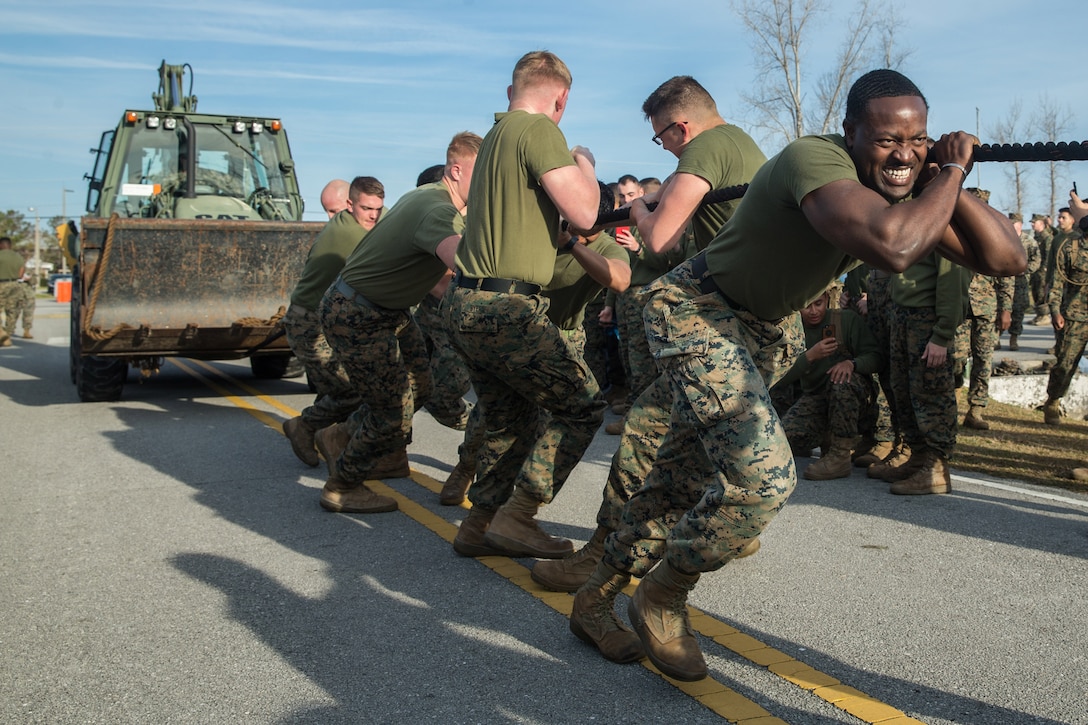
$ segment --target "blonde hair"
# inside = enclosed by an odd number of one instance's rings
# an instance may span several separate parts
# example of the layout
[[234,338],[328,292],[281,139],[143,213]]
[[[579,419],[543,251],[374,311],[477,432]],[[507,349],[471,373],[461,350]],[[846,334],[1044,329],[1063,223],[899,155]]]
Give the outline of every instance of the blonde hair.
[[557,56],[549,51],[541,50],[525,54],[516,64],[513,72],[512,85],[515,94],[524,89],[535,85],[550,83],[560,84],[565,88],[570,88],[572,84],[572,76],[566,64]]
[[478,155],[483,139],[478,135],[469,131],[464,131],[455,135],[448,146],[446,154],[446,166],[448,167],[453,164]]

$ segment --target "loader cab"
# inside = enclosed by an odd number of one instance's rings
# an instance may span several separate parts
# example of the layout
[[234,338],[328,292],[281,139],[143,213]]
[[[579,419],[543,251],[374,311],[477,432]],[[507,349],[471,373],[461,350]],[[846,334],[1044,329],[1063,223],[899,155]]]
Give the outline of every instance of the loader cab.
[[108,217],[115,212],[125,218],[249,220],[301,220],[302,206],[285,133],[277,120],[153,112],[129,110],[115,130],[104,133],[97,151],[94,171],[89,175],[88,212],[95,216]]

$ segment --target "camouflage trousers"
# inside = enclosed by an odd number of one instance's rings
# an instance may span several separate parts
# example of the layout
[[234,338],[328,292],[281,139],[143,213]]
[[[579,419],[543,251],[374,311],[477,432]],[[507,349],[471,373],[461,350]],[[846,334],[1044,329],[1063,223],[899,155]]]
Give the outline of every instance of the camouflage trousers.
[[292,352],[305,368],[308,379],[316,391],[314,402],[302,411],[301,416],[306,425],[314,431],[344,421],[359,407],[361,400],[342,366],[333,357],[333,352],[323,333],[319,313],[293,303],[288,309],[283,319],[287,340]]
[[1030,289],[1034,311],[1037,316],[1045,316],[1049,315],[1049,309],[1046,291],[1046,277],[1045,270],[1046,260],[1044,259],[1042,264],[1038,270],[1030,274]]
[[803,451],[802,455],[807,455],[812,448],[824,445],[826,435],[844,438],[855,438],[861,431],[873,431],[875,414],[875,392],[878,388],[873,376],[854,373],[846,383],[836,384],[829,382],[821,390],[805,393],[793,404],[782,419],[782,424],[793,451]]
[[21,284],[23,296],[23,302],[19,309],[18,313],[22,319],[22,329],[24,333],[29,332],[33,325],[36,308],[36,293],[34,284]]
[[473,405],[463,397],[471,390],[471,382],[467,368],[460,355],[452,345],[440,314],[440,301],[428,294],[413,311],[413,316],[424,336],[429,355],[432,384],[432,395],[425,408],[441,425],[458,430],[465,430]]
[[[878,343],[879,349],[886,351],[890,349],[890,310],[891,306],[890,283],[890,276],[878,271],[871,271],[868,279],[867,292],[867,312],[865,318],[869,329]],[[892,392],[889,366],[885,364],[877,374],[878,383],[875,402],[876,414],[871,434],[874,440],[890,442],[894,439],[895,433],[899,430]],[[869,431],[862,430],[862,435],[868,435]]]
[[1066,318],[1062,336],[1056,350],[1057,354],[1057,359],[1049,374],[1047,390],[1049,399],[1058,399],[1066,395],[1074,377],[1078,370],[1079,363],[1088,342],[1088,321],[1077,321]]
[[362,402],[346,421],[351,431],[351,437],[337,463],[342,478],[348,482],[362,482],[378,459],[410,442],[412,421],[415,411],[426,402],[431,390],[429,360],[422,334],[407,310],[374,309],[332,287],[321,302],[321,322],[334,357],[342,365]]
[[643,287],[630,288],[617,297],[617,311],[621,327],[620,342],[625,352],[628,394],[627,399],[628,404],[632,404],[639,394],[649,386],[658,375],[658,370],[647,341],[643,311],[648,298]]
[[[1010,315],[1011,321],[1008,331],[1010,335],[1019,336],[1023,331],[1023,321],[1027,310],[1030,306],[1029,291],[1029,278],[1027,274],[1015,276],[1013,299]],[[998,314],[1003,309],[999,300],[998,307]]]
[[970,406],[986,407],[989,400],[989,383],[991,375],[994,347],[998,339],[998,335],[995,324],[995,319],[986,317],[967,316],[957,329],[955,341],[954,364],[955,381],[961,385],[968,361],[970,362],[969,386],[967,399]]
[[[663,557],[682,572],[704,572],[720,568],[759,535],[785,503],[797,482],[794,458],[767,390],[805,349],[800,319],[796,314],[774,321],[764,321],[745,311],[733,310],[718,292],[702,293],[688,260],[648,286],[650,299],[645,309],[647,338],[662,375],[639,399],[656,402],[657,408],[645,405],[629,414],[621,445],[639,447],[653,464],[623,508],[620,525],[606,540],[605,561],[619,569],[642,577]],[[637,435],[662,435],[656,454]],[[639,465],[618,452],[620,468]],[[632,482],[638,475],[628,470]]]
[[[545,504],[553,499],[581,458],[603,420],[604,403],[598,385],[582,359],[547,316],[548,302],[545,297],[477,291],[451,285],[443,302],[444,317],[454,345],[460,350],[468,368],[486,429],[477,459],[477,478],[468,495],[474,507],[493,512],[509,498],[516,486]],[[540,408],[550,413],[546,423],[539,426]]]
[[627,384],[623,365],[618,352],[619,344],[615,319],[607,326],[600,323],[599,316],[605,305],[603,296],[599,296],[586,306],[583,327],[586,338],[584,358],[600,388],[606,390],[613,385],[621,386]]
[[931,368],[921,360],[936,320],[935,308],[908,308],[892,303],[890,316],[891,324],[890,373],[894,399],[903,438],[916,451],[926,447],[932,448],[946,458],[951,456],[956,442],[957,411],[952,355],[948,357],[942,366]]
[[25,285],[17,281],[10,282],[0,282],[0,308],[4,316],[4,330],[10,335],[14,335],[18,317],[24,298],[22,289]]

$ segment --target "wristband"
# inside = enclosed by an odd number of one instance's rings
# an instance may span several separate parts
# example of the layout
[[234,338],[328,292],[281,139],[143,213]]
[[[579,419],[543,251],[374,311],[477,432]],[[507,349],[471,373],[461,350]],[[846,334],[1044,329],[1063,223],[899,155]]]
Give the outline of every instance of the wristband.
[[951,167],[959,169],[962,173],[965,181],[968,175],[967,169],[963,165],[953,162],[949,162],[944,164],[940,167],[942,171],[947,168]]
[[579,238],[576,236],[572,236],[569,242],[562,247],[561,250],[563,252],[569,252],[578,244]]

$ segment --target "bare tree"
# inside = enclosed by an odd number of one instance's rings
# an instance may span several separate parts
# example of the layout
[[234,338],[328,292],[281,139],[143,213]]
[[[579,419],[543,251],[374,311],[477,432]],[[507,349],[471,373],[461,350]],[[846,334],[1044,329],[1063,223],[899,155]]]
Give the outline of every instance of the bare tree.
[[907,55],[894,53],[894,14],[889,10],[886,0],[861,0],[850,16],[834,68],[818,76],[809,104],[802,76],[808,32],[830,8],[830,0],[734,0],[734,10],[751,33],[756,70],[756,85],[752,92],[741,96],[757,113],[756,125],[789,142],[807,133],[827,133],[833,131],[840,120],[850,84],[867,65],[883,62],[885,67],[895,67]]
[[[1030,120],[1030,130],[1041,135],[1043,141],[1058,142],[1061,136],[1068,132],[1072,119],[1072,113],[1068,106],[1059,104],[1044,93],[1042,94]],[[1049,202],[1048,211],[1051,215],[1058,207],[1058,197],[1057,162],[1051,161],[1049,165]]]
[[[1012,101],[1005,115],[996,122],[990,130],[990,134],[996,143],[1003,144],[1020,143],[1025,132],[1022,119],[1023,105],[1018,97]],[[1019,161],[1004,164],[1006,174],[1012,184],[1014,201],[1012,209],[1022,212],[1025,206],[1026,182],[1026,170]]]

